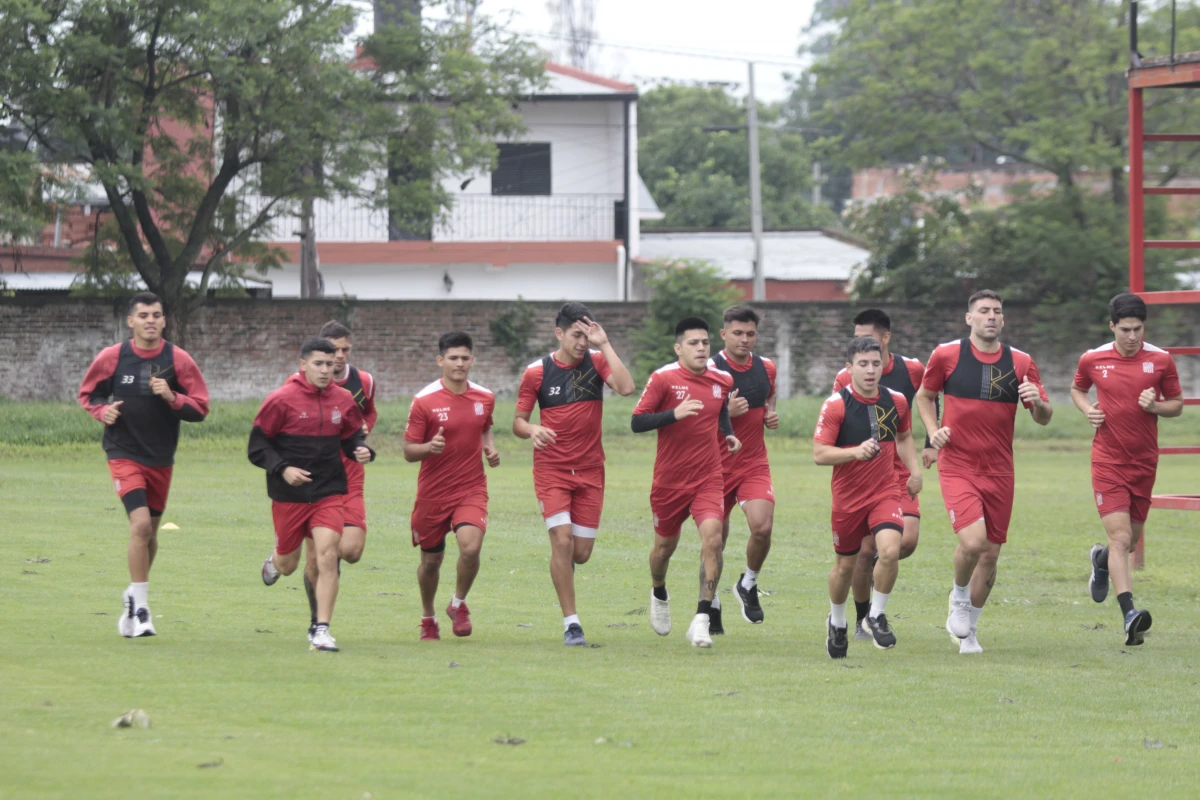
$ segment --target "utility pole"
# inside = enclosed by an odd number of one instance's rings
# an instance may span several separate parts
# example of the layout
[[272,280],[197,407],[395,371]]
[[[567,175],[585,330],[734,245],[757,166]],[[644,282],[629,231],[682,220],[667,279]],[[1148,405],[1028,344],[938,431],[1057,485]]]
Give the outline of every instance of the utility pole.
[[819,161],[814,161],[812,167],[812,177],[813,181],[812,196],[812,205],[815,207],[820,206],[822,202],[822,180],[821,165]]
[[754,247],[753,302],[765,302],[765,268],[763,260],[762,233],[762,214],[757,111],[755,90],[754,63],[748,61],[749,91],[747,114],[748,118],[749,162],[750,173],[749,178],[751,201],[751,225]]

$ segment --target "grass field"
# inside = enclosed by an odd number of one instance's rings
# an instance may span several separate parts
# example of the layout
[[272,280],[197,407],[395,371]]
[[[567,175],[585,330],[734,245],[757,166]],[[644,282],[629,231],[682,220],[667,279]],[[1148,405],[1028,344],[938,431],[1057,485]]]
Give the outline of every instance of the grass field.
[[[0,495],[7,501],[0,545],[0,613],[8,626],[0,661],[0,797],[280,796],[367,797],[966,796],[1188,796],[1200,785],[1200,592],[1197,514],[1156,511],[1151,517],[1146,571],[1137,574],[1136,596],[1156,617],[1145,647],[1124,648],[1114,599],[1099,607],[1088,599],[1086,553],[1102,533],[1091,502],[1085,429],[1073,409],[1060,408],[1045,440],[1018,444],[1017,507],[992,599],[979,624],[984,655],[962,658],[943,632],[953,539],[930,472],[921,547],[905,562],[889,608],[900,646],[886,653],[853,641],[849,658],[835,663],[824,654],[825,578],[833,557],[828,532],[829,470],[812,465],[808,440],[769,437],[777,495],[775,545],[762,576],[766,624],[751,627],[731,612],[713,651],[695,651],[682,636],[694,608],[698,554],[695,530],[687,527],[669,577],[675,629],[668,638],[653,635],[647,617],[651,436],[622,435],[628,407],[609,403],[607,506],[595,557],[577,572],[580,612],[592,649],[565,649],[548,570],[548,546],[532,493],[528,444],[499,435],[503,464],[489,473],[492,504],[482,570],[471,597],[475,634],[419,644],[414,552],[407,528],[417,467],[404,463],[394,442],[405,406],[385,406],[376,440],[382,456],[368,471],[369,538],[363,562],[346,570],[333,627],[341,654],[310,653],[304,635],[308,613],[297,575],[266,589],[257,573],[273,542],[262,474],[244,459],[250,404],[222,405],[182,443],[167,519],[181,528],[163,535],[149,595],[160,636],[127,641],[116,634],[128,531],[96,441],[99,426],[70,406],[0,404]],[[1174,458],[1161,467],[1158,491],[1197,492],[1200,459]],[[806,433],[819,401],[796,399],[783,408],[786,430]],[[722,597],[741,568],[746,524],[735,516]],[[111,730],[109,722],[132,707],[147,710],[150,729]],[[1164,425],[1164,439],[1185,440],[1196,424],[1188,416]],[[444,578],[439,609],[453,585]]]

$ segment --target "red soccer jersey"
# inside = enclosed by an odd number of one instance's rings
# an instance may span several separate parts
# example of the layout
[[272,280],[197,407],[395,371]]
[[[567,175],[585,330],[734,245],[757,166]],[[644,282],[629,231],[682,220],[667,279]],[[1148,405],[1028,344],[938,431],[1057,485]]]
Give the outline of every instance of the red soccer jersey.
[[441,454],[427,456],[421,463],[418,478],[417,500],[421,502],[453,502],[471,494],[486,493],[486,480],[482,458],[482,435],[492,428],[495,397],[490,390],[471,382],[462,394],[454,394],[439,380],[428,385],[414,396],[404,434],[406,442],[427,443],[442,429],[446,444]]
[[897,476],[895,465],[899,460],[896,454],[896,435],[911,430],[911,412],[902,393],[885,388],[874,398],[862,397],[850,387],[844,387],[829,397],[822,406],[814,433],[814,440],[825,444],[845,448],[853,448],[874,437],[879,442],[880,454],[868,461],[852,461],[834,466],[831,485],[834,513],[852,512],[871,504],[885,494],[896,490]]
[[1166,351],[1145,342],[1134,356],[1123,357],[1112,342],[1081,355],[1073,385],[1085,392],[1095,385],[1099,404],[1106,417],[1104,423],[1095,433],[1091,458],[1094,464],[1136,465],[1155,466],[1158,461],[1157,416],[1143,410],[1138,403],[1138,397],[1147,388],[1155,388],[1157,400],[1181,397],[1182,390],[1174,360]]
[[739,453],[730,453],[727,448],[722,448],[724,474],[731,475],[755,466],[768,466],[768,461],[764,430],[764,420],[768,400],[775,395],[777,368],[771,359],[759,356],[764,374],[756,381],[755,358],[753,354],[745,365],[736,364],[723,349],[716,368],[729,372],[733,378],[740,397],[746,398],[751,405],[746,413],[732,419],[734,434],[743,444]]
[[724,439],[719,430],[718,418],[734,385],[733,378],[729,373],[707,366],[702,374],[696,375],[677,362],[663,367],[652,374],[634,410],[634,415],[673,410],[689,397],[703,402],[703,408],[695,415],[676,421],[658,429],[657,450],[653,481],[654,487],[673,488],[696,487],[715,472],[719,474],[722,466],[721,455]]
[[[911,430],[912,399],[922,383],[925,371],[924,365],[918,360],[889,353],[889,361],[884,367],[879,383],[879,387],[901,392],[908,404],[909,426]],[[837,392],[851,384],[851,376],[848,369],[844,368],[836,374],[832,392]],[[895,459],[895,468],[900,479],[906,481],[911,473],[897,453]],[[906,369],[902,371],[895,371],[898,359]]]
[[556,433],[555,444],[543,450],[534,450],[534,469],[585,469],[603,465],[605,458],[602,444],[603,386],[613,372],[601,351],[591,350],[578,364],[570,365],[558,361],[553,354],[548,356],[552,374],[548,381],[545,376],[547,359],[540,359],[527,367],[520,383],[516,407],[518,411],[529,412],[540,403],[540,424]]
[[1035,363],[1028,354],[1004,344],[996,353],[983,353],[967,339],[939,345],[931,354],[922,384],[927,391],[945,394],[942,426],[951,428],[950,440],[939,454],[939,472],[966,475],[1012,475],[1014,471],[1012,444],[1017,406],[1021,402],[1017,388],[1027,378],[1038,387],[1042,400],[1048,400]]

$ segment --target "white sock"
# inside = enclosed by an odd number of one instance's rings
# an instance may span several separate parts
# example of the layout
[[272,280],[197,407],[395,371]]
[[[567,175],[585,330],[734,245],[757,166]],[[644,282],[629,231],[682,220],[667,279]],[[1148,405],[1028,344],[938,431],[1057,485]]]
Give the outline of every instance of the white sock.
[[710,604],[711,608],[719,610],[721,607],[720,599],[718,595],[714,594],[714,597]]
[[564,633],[571,624],[580,624],[580,621],[578,615],[571,615],[563,618]]
[[976,607],[972,604],[969,611],[970,627],[974,631],[977,627],[978,621],[983,609],[980,607]]
[[147,598],[148,592],[148,582],[137,583],[135,582],[130,584],[130,588],[134,599],[135,611],[144,608],[148,608],[148,602]]
[[960,586],[954,583],[953,590],[953,599],[958,602],[967,601],[969,602],[970,598],[968,586]]
[[884,613],[890,593],[882,593],[875,591],[872,598],[869,614],[869,617],[873,619]]
[[454,596],[451,602],[451,606],[456,609],[463,604],[464,600]]
[[757,583],[758,572],[752,570],[747,567],[741,579],[740,583],[743,588],[747,590],[754,588]]
[[831,623],[836,628],[847,628],[846,611],[846,603],[836,604],[831,602],[830,606],[831,610]]

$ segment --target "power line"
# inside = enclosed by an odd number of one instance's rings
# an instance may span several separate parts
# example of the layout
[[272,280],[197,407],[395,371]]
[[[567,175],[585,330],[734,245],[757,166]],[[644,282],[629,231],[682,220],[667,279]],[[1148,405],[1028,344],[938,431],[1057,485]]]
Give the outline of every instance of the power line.
[[[591,41],[597,46],[667,55],[714,60],[722,60],[743,63],[752,61],[756,63],[786,66],[803,67],[807,65],[805,61],[795,57],[785,57],[773,55],[753,54],[740,54],[729,51],[698,49],[684,50],[680,49],[660,48],[627,43],[621,43],[598,39]],[[563,41],[571,40],[569,36],[524,30],[515,30],[514,33],[539,38]]]

